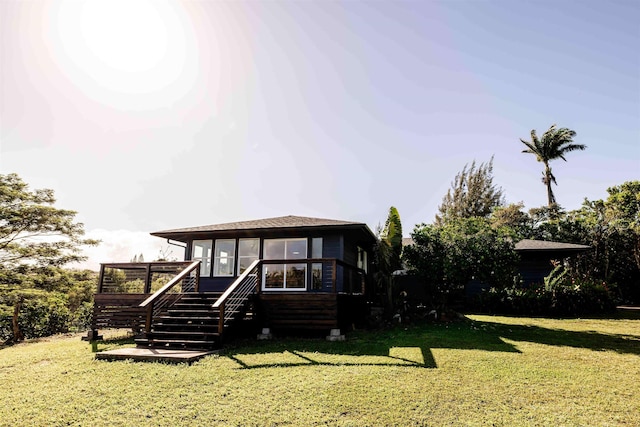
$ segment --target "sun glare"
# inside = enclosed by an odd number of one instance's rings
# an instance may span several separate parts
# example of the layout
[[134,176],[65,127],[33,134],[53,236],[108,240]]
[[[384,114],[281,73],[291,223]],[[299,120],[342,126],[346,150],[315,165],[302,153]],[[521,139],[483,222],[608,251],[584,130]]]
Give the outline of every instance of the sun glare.
[[54,52],[54,58],[70,79],[89,96],[101,102],[128,109],[141,109],[158,107],[158,98],[152,99],[123,99],[121,95],[146,95],[155,94],[161,97],[160,104],[173,102],[191,88],[197,70],[194,35],[188,18],[180,3],[141,0],[81,1],[64,1],[57,3],[47,15],[49,32],[49,42]]

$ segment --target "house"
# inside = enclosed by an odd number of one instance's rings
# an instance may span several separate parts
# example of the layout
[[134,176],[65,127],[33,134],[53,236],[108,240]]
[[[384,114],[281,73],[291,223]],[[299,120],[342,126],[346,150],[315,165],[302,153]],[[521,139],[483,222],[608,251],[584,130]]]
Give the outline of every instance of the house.
[[515,250],[518,254],[520,259],[518,266],[518,270],[522,279],[522,283],[526,286],[536,283],[543,283],[545,277],[549,275],[553,269],[552,260],[560,261],[589,250],[590,246],[560,242],[535,240],[524,239],[515,244]]
[[365,318],[366,297],[372,290],[370,285],[371,257],[376,238],[365,223],[296,216],[281,217],[160,231],[150,234],[185,247],[185,261],[177,263],[136,263],[102,264],[98,292],[95,296],[93,337],[99,328],[116,327],[131,327],[143,332],[136,340],[139,346],[175,348],[213,348],[220,345],[223,335],[244,318],[251,317],[257,326],[274,330],[297,329],[333,330],[346,329]]
[[[560,261],[589,250],[590,246],[560,242],[524,239],[516,243],[514,249],[519,257],[516,269],[525,287],[536,283],[543,283],[545,277],[549,275],[554,268],[552,261]],[[429,296],[426,288],[418,277],[407,274],[406,270],[396,272],[397,292],[405,292],[412,301],[423,302],[428,300]],[[464,285],[464,297],[474,297],[484,290],[488,289],[489,285],[478,280],[473,280]],[[403,246],[414,245],[413,238],[403,238]]]

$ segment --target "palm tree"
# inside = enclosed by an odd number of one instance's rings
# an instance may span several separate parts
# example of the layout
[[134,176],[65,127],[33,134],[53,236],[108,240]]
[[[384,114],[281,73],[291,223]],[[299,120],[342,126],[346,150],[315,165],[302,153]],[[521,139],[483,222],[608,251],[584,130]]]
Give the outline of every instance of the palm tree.
[[549,165],[549,161],[560,158],[566,161],[565,153],[577,150],[583,150],[587,148],[585,144],[574,144],[572,139],[576,136],[576,132],[567,128],[557,128],[554,123],[544,134],[541,139],[538,138],[535,130],[531,130],[531,141],[526,141],[521,138],[521,142],[527,146],[527,149],[521,152],[534,154],[538,162],[543,162],[545,167],[543,174],[542,182],[547,186],[548,204],[550,207],[557,203],[552,190],[551,183],[557,184],[556,180]]

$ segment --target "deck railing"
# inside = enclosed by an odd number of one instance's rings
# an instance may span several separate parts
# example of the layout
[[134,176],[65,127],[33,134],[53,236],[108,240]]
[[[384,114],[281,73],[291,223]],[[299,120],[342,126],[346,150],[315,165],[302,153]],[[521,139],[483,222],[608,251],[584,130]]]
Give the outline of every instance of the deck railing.
[[174,304],[187,292],[197,292],[198,290],[200,261],[193,261],[181,272],[138,306],[146,310],[145,328],[145,332],[149,333],[151,329],[153,318],[169,307]]
[[[136,332],[145,327],[146,308],[141,308],[139,304],[160,289],[191,264],[193,261],[176,262],[102,263],[96,293],[94,297],[94,305],[92,325],[89,337],[98,336],[97,329],[118,328],[130,328]],[[198,289],[198,276],[192,276],[183,281],[182,286],[188,288]],[[174,285],[171,292],[177,291],[179,287]]]
[[214,303],[212,307],[219,310],[219,322],[218,331],[220,335],[223,335],[224,330],[246,308],[250,295],[254,294],[260,287],[260,272],[261,260],[256,260],[230,285],[220,298]]
[[366,271],[362,269],[335,258],[307,258],[303,259],[297,259],[261,260],[262,267],[270,265],[287,265],[304,264],[307,272],[307,285],[305,289],[301,289],[301,291],[312,291],[342,293],[360,295],[365,293],[367,276]]

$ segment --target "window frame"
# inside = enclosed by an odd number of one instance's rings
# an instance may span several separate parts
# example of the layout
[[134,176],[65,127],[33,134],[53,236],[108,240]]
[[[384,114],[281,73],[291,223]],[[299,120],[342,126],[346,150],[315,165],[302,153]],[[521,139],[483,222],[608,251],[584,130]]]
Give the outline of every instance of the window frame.
[[[214,245],[214,241],[211,239],[194,239],[191,243],[191,258],[194,262],[198,260],[201,262],[200,267],[200,277],[210,277],[213,269],[212,258]],[[205,255],[198,257],[195,256],[195,252],[197,242],[209,242],[208,251],[208,255]],[[205,245],[200,247],[207,248]]]
[[[261,238],[239,238],[237,245],[237,252],[236,271],[238,276],[244,272],[241,267],[241,263],[243,259],[247,259],[251,260],[247,265],[247,269],[249,265],[250,266],[253,261],[260,259]],[[242,245],[240,244],[244,241],[257,241],[258,245],[257,246],[257,255],[242,255],[241,249]]]
[[[305,237],[295,237],[291,238],[284,238],[264,239],[262,243],[263,245],[263,259],[268,260],[279,259],[292,261],[280,264],[264,264],[263,269],[261,290],[268,292],[272,291],[279,292],[306,292],[308,289],[308,266],[306,261],[309,249],[309,238]],[[287,287],[287,274],[290,266],[294,266],[295,265],[303,265],[304,270],[302,276],[304,279],[304,287],[297,287],[295,288]],[[282,287],[266,287],[267,281],[268,266],[282,266],[283,272]],[[304,256],[301,258],[287,258],[288,246],[288,242],[304,242]],[[269,242],[284,242],[283,255],[281,258],[268,257],[267,252],[267,246]],[[303,260],[305,262],[295,262]]]
[[[214,239],[213,251],[212,274],[213,277],[235,277],[235,265],[236,259],[237,239],[233,238],[229,238],[225,239]],[[233,249],[224,257],[218,255],[218,244],[222,242],[233,242]],[[224,258],[230,266],[232,270],[227,274],[219,274],[219,268],[221,264],[222,266],[221,260]]]

